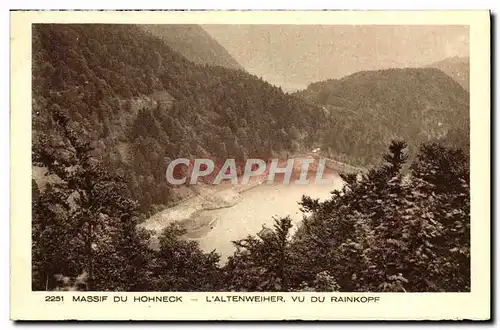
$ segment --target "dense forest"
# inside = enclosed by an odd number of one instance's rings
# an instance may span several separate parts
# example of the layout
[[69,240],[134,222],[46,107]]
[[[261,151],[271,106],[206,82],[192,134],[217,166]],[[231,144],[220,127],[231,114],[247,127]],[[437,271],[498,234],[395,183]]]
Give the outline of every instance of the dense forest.
[[[33,29],[33,69],[32,290],[147,291],[470,291],[470,225],[468,119],[468,93],[438,69],[414,69],[362,72],[346,78],[318,83],[293,96],[242,70],[191,62],[164,40],[135,25],[68,25],[34,24]],[[206,254],[195,241],[185,240],[186,229],[174,222],[160,233],[158,248],[151,248],[151,233],[137,225],[147,216],[179,198],[165,180],[165,170],[170,159],[204,157],[264,158],[287,153],[297,153],[318,147],[334,156],[368,168],[360,174],[342,174],[345,185],[324,202],[305,196],[299,202],[305,217],[293,235],[290,217],[276,218],[274,227],[234,242],[235,253],[222,265],[216,250]]]
[[449,146],[460,147],[467,151],[469,140],[469,94],[455,81],[441,70],[433,68],[408,68],[358,72],[341,79],[334,79],[310,84],[306,90],[294,94],[322,107],[327,115],[328,129],[321,144],[324,150],[329,150],[331,156],[356,165],[376,165],[381,154],[392,139],[403,139],[408,141],[408,152],[412,160],[423,142],[438,140]]
[[93,144],[95,155],[107,170],[126,177],[129,192],[139,201],[141,215],[146,215],[163,208],[176,198],[165,179],[165,169],[171,159],[205,157],[244,159],[250,157],[266,158],[284,151],[294,152],[304,149],[310,149],[324,129],[323,112],[317,107],[285,93],[261,79],[240,70],[234,70],[223,67],[194,64],[173,50],[162,40],[133,25],[52,25],[38,24],[33,26],[33,138],[37,140],[41,131],[49,138],[44,142],[59,145],[61,141],[49,112],[60,109],[66,112]]
[[470,291],[470,216],[468,159],[462,150],[446,148],[436,143],[425,144],[421,148],[408,174],[401,171],[407,158],[405,141],[393,141],[382,158],[384,164],[363,174],[342,175],[346,183],[341,191],[332,192],[331,199],[323,202],[304,196],[300,202],[305,215],[302,223],[294,235],[290,235],[291,221],[288,217],[275,219],[275,228],[234,242],[236,250],[225,265],[220,265],[217,252],[203,253],[196,242],[182,239],[185,229],[174,223],[162,232],[158,249],[151,249],[148,240],[151,234],[138,227],[137,204],[128,196],[123,178],[105,171],[92,154],[90,143],[82,139],[80,130],[62,110],[54,110],[54,122],[64,139],[64,154],[49,145],[39,144],[34,150],[34,163],[47,167],[62,180],[48,185],[42,191],[33,181],[33,290],[152,291],[369,291],[401,292]]

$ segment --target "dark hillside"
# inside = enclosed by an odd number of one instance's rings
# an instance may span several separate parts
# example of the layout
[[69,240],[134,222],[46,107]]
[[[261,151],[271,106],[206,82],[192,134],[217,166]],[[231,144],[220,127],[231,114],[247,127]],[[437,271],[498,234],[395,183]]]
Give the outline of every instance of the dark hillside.
[[135,25],[54,25],[40,24],[33,27],[33,116],[34,142],[42,134],[47,135],[54,145],[61,143],[52,129],[54,124],[50,114],[56,109],[62,109],[85,131],[96,150],[97,155],[109,169],[128,178],[130,193],[140,201],[142,211],[147,212],[156,204],[160,208],[172,201],[171,189],[167,186],[164,174],[169,159],[201,156],[245,158],[251,156],[263,157],[282,152],[308,148],[318,139],[323,121],[320,110],[243,71],[229,69],[217,66],[199,65],[189,61],[166,45],[164,41],[152,36]]
[[332,154],[340,154],[358,164],[371,164],[383,150],[391,139],[398,138],[409,141],[409,151],[412,155],[423,141],[447,139],[448,135],[452,134],[457,147],[467,148],[469,115],[469,95],[459,84],[440,70],[431,68],[425,69],[396,69],[360,72],[337,80],[331,80],[310,84],[306,90],[296,93],[295,95],[323,107],[330,117],[332,126],[324,142],[326,148],[331,147]]

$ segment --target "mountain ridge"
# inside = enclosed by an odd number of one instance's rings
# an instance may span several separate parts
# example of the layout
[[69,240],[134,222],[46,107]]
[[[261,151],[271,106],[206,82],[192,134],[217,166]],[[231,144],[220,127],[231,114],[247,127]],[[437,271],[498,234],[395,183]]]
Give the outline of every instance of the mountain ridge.
[[70,24],[66,25],[38,24],[33,26],[33,108],[32,115],[34,148],[41,136],[46,138],[42,145],[56,149],[63,143],[54,129],[55,125],[51,114],[61,110],[67,113],[74,124],[95,149],[95,156],[110,170],[127,178],[130,192],[140,203],[143,214],[163,208],[175,199],[174,189],[166,184],[165,171],[169,161],[178,158],[214,157],[243,159],[249,156],[262,157],[310,146],[316,139],[321,126],[320,109],[301,100],[285,94],[278,88],[242,70],[229,69],[222,66],[200,65],[188,60],[162,40],[133,25]]
[[183,24],[151,25],[145,24],[143,25],[138,25],[141,29],[163,40],[169,46],[190,61],[200,64],[222,66],[230,69],[245,70],[229,53],[223,46],[204,29],[201,26],[193,24]]
[[420,143],[432,140],[443,140],[453,135],[455,141],[448,141],[460,147],[467,148],[469,117],[469,95],[459,84],[441,70],[434,68],[407,68],[363,71],[338,79],[333,79],[309,84],[308,89],[292,94],[324,108],[330,119],[331,129],[323,144],[325,148],[332,147],[332,152],[356,158],[354,163],[369,164],[391,139],[400,138],[408,141],[410,151],[414,154]]
[[470,61],[469,57],[463,57],[456,56],[452,57],[448,57],[439,61],[430,64],[425,67],[430,68],[435,68],[439,69],[451,77],[461,85],[465,90],[469,91],[470,86],[469,85],[470,75],[469,71],[470,65]]

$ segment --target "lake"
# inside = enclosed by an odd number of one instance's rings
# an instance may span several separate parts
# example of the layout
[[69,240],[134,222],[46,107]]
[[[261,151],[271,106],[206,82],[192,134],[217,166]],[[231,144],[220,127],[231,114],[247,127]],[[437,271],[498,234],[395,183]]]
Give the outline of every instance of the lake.
[[298,203],[303,195],[307,195],[313,198],[327,199],[331,196],[330,191],[342,188],[343,180],[335,173],[324,174],[323,178],[333,178],[333,184],[324,185],[311,183],[306,185],[291,184],[287,185],[279,183],[270,184],[264,183],[256,187],[241,193],[241,201],[232,207],[200,212],[197,216],[214,220],[212,230],[197,240],[204,251],[209,252],[215,249],[221,256],[221,263],[225,262],[228,256],[232,255],[235,249],[232,241],[244,238],[249,234],[253,235],[259,232],[263,225],[273,228],[273,216],[278,217],[290,216],[294,227],[302,220],[302,214]]

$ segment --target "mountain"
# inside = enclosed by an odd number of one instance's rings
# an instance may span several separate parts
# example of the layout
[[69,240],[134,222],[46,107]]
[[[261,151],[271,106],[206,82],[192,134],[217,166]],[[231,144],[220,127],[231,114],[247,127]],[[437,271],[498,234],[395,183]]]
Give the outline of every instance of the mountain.
[[437,62],[431,64],[426,67],[433,68],[438,68],[457,81],[465,90],[469,91],[469,82],[470,76],[469,72],[470,64],[469,57],[460,57],[457,56],[453,57],[449,57]]
[[310,83],[333,78],[337,79],[359,71],[412,67],[421,67],[452,55],[465,55],[469,53],[469,28],[465,26],[435,25],[361,25],[313,24],[241,24],[228,26],[223,24],[209,24],[201,26],[212,36],[249,72],[256,75],[289,91],[303,90]]
[[360,165],[373,164],[394,136],[409,141],[410,152],[414,152],[420,142],[435,139],[447,139],[449,143],[465,145],[467,140],[469,95],[460,85],[440,70],[431,68],[364,71],[346,77],[311,84],[303,91],[288,95],[278,88],[247,72],[223,67],[196,64],[172,49],[165,41],[145,31],[144,26],[128,25],[79,24],[62,25],[40,24],[33,27],[33,142],[56,147],[63,143],[56,132],[52,115],[57,109],[67,112],[84,137],[92,142],[96,155],[111,171],[126,177],[132,196],[140,202],[141,211],[145,214],[175,202],[179,192],[166,183],[165,172],[168,161],[177,158],[209,157],[245,159],[249,157],[269,157],[286,152],[298,152],[319,146],[333,156]]
[[244,68],[213,38],[199,25],[173,24],[167,25],[140,25],[140,28],[163,40],[166,44],[189,60],[196,63],[201,64],[214,65],[221,66],[232,69],[244,70]]
[[330,148],[333,156],[344,157],[349,161],[358,164],[372,164],[392,138],[400,138],[408,141],[410,154],[415,154],[420,143],[432,140],[445,140],[455,146],[467,148],[468,140],[469,110],[469,94],[455,81],[438,68],[410,68],[359,72],[340,79],[334,79],[310,84],[307,89],[293,94],[322,107],[329,117],[330,128],[323,142],[324,149]]
[[[95,156],[112,172],[124,177],[133,198],[139,201],[143,214],[158,210],[176,201],[179,190],[168,185],[165,176],[167,166],[171,159],[204,157],[244,159],[248,157],[267,157],[284,152],[297,152],[304,148],[310,149],[322,130],[323,114],[319,108],[292,96],[284,94],[280,89],[244,71],[193,63],[171,48],[163,40],[145,32],[143,27],[132,25],[74,24],[38,24],[33,26],[32,114],[33,130],[33,148],[52,148],[54,152],[64,152],[64,141],[56,129],[53,113],[62,112],[67,113],[80,136],[91,142]],[[34,171],[34,180],[41,181],[35,174],[43,171]]]
[[[166,183],[165,169],[172,158],[237,158],[265,158],[317,148],[321,141],[323,150],[373,163],[374,152],[391,136],[403,137],[415,148],[419,140],[440,139],[456,145],[461,132],[468,132],[468,92],[439,69],[415,69],[360,72],[349,77],[312,84],[304,91],[293,96],[245,71],[191,62],[158,38],[133,25],[71,24],[32,24],[32,164],[31,275],[33,291],[196,292],[354,292],[470,292],[470,229],[469,158],[461,150],[448,150],[436,144],[423,147],[408,171],[402,172],[406,155],[406,142],[393,140],[383,155],[384,165],[358,175],[341,175],[345,185],[324,201],[303,195],[299,205],[304,217],[294,234],[291,216],[275,218],[273,228],[232,241],[236,250],[223,267],[218,252],[203,253],[198,241],[184,238],[187,228],[171,223],[158,236],[153,249],[150,234],[138,225],[143,218],[175,201],[180,193]],[[214,199],[209,196],[186,207],[194,213],[198,202],[206,209]]]

